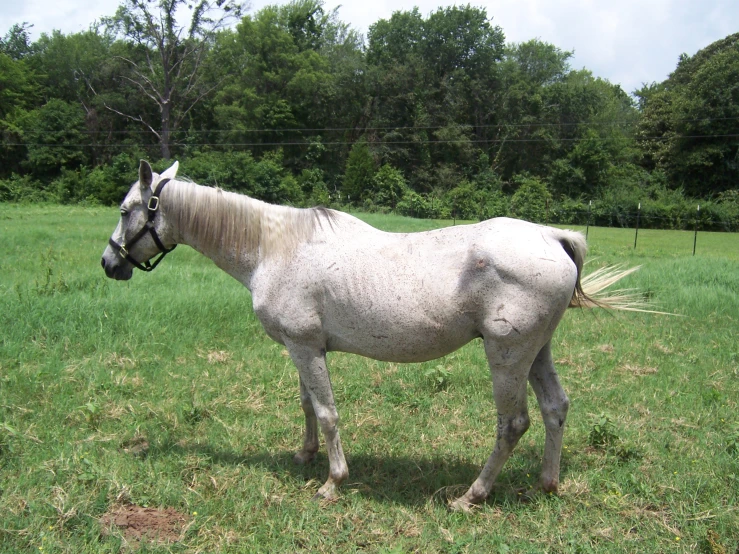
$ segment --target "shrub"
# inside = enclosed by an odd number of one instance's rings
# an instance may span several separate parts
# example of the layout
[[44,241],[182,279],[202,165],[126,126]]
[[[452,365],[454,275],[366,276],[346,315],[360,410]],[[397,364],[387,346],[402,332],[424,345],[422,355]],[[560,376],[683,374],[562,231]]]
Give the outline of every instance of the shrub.
[[498,190],[487,193],[482,193],[482,201],[480,219],[488,219],[496,217],[503,217],[508,216],[510,200],[505,194]]
[[446,201],[451,208],[453,217],[461,219],[479,219],[482,211],[482,196],[472,183],[468,181],[463,181],[459,185],[447,192],[446,197]]
[[384,164],[376,173],[372,181],[372,186],[373,200],[377,205],[386,207],[395,208],[398,202],[402,199],[408,188],[406,181],[401,172],[388,164]]
[[430,218],[430,205],[427,197],[409,189],[405,193],[403,197],[396,206],[396,211],[402,215],[418,218]]
[[7,202],[29,202],[31,203],[49,201],[57,201],[56,197],[52,192],[45,190],[41,183],[33,179],[28,175],[20,176],[14,173],[8,179],[0,180],[0,201]]
[[543,223],[547,222],[548,216],[548,207],[552,200],[551,194],[544,183],[537,178],[526,174],[520,174],[513,177],[513,182],[519,186],[511,198],[510,207],[510,213],[515,217],[529,221]]

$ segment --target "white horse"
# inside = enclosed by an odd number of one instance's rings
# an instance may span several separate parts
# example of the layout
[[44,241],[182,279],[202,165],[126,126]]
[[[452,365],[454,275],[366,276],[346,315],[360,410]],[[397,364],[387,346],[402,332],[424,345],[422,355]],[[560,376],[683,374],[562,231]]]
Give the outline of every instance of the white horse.
[[[493,382],[498,419],[496,444],[480,475],[463,496],[454,501],[451,508],[465,510],[485,500],[500,470],[529,425],[526,388],[530,382],[538,400],[546,430],[540,488],[549,492],[557,491],[564,424],[569,404],[554,367],[550,347],[551,336],[568,306],[600,306],[631,309],[621,296],[606,298],[599,291],[634,270],[618,271],[581,285],[580,277],[587,244],[580,233],[504,218],[427,232],[405,234],[382,232],[347,214],[323,208],[301,209],[270,205],[245,196],[176,180],[177,162],[160,176],[142,159],[138,179],[120,206],[121,218],[101,259],[107,277],[123,280],[131,278],[134,266],[149,272],[176,244],[186,244],[203,254],[251,291],[254,310],[269,337],[286,347],[299,372],[301,405],[306,418],[303,446],[293,459],[300,464],[312,461],[319,447],[317,423],[323,432],[330,466],[328,478],[315,497],[333,499],[349,474],[337,426],[339,420],[326,363],[326,352],[342,351],[390,362],[421,362],[446,355],[476,338],[482,338]],[[153,265],[148,260],[161,251]]]

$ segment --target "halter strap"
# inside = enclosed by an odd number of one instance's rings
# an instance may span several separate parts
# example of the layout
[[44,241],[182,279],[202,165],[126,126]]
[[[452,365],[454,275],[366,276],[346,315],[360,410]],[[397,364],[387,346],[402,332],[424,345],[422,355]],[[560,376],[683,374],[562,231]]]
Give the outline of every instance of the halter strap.
[[[143,228],[139,230],[129,242],[120,245],[110,238],[109,243],[117,254],[140,270],[147,272],[151,271],[159,264],[166,254],[175,249],[176,244],[171,248],[166,248],[159,238],[153,223],[156,216],[159,210],[161,193],[164,187],[171,179],[165,178],[160,181],[157,186],[154,193],[149,199],[147,206],[147,220]],[[127,247],[133,247],[146,233],[150,234],[160,252],[159,257],[151,264],[151,259],[147,260],[142,264],[135,260],[128,251]]]

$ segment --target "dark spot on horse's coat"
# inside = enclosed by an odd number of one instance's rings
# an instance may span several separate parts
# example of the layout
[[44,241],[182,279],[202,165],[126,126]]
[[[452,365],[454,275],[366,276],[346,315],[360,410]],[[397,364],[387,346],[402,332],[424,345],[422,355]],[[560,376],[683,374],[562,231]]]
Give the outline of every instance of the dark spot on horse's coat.
[[383,335],[382,335],[372,335],[374,338],[379,339],[386,339],[390,337]]
[[336,264],[334,261],[327,269],[329,269],[333,268]]
[[493,321],[497,322],[501,322],[501,321],[509,325],[513,331],[517,333],[518,334],[520,334],[520,331],[514,326],[505,318],[498,318]]
[[479,268],[484,268],[486,265],[485,260],[481,259],[479,259],[476,263],[476,267]]

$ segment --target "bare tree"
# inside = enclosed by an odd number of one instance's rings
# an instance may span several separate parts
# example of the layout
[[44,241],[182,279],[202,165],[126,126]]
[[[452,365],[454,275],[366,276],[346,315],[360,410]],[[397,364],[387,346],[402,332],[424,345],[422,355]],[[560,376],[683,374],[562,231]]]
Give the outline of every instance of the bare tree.
[[[216,32],[239,20],[247,4],[242,0],[201,0],[194,2],[183,0],[124,0],[113,17],[104,20],[104,24],[118,36],[133,43],[144,55],[135,59],[119,56],[127,70],[121,77],[132,85],[159,108],[160,121],[149,120],[145,115],[123,112],[105,103],[107,109],[129,119],[140,123],[156,136],[161,148],[161,155],[165,160],[171,157],[172,133],[177,130],[186,116],[200,101],[217,87],[218,83],[205,83],[202,78],[203,68],[208,49]],[[188,29],[178,23],[176,16],[179,8],[191,10],[190,21]]]

